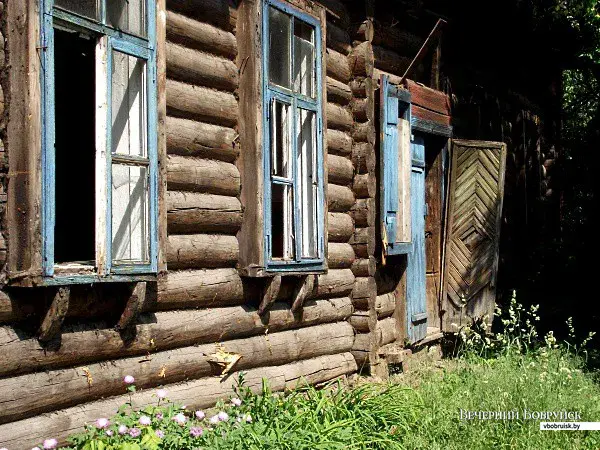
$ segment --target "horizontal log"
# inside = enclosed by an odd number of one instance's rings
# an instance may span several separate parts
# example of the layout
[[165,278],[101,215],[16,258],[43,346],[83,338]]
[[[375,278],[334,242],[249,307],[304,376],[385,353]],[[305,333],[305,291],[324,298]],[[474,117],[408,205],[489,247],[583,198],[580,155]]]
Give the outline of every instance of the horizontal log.
[[352,237],[354,230],[354,223],[350,215],[343,213],[336,213],[330,212],[328,215],[328,242],[347,242]]
[[327,273],[318,276],[312,292],[308,294],[308,298],[333,298],[350,295],[353,289],[355,278],[350,269],[330,269]]
[[373,122],[368,122],[358,123],[354,123],[351,134],[355,142],[364,142],[373,145],[375,144],[376,132]]
[[326,105],[327,122],[327,126],[331,128],[343,131],[349,131],[352,129],[353,121],[352,116],[349,110],[337,104],[328,102]]
[[369,316],[369,311],[355,311],[353,315],[350,317],[349,321],[354,329],[361,333],[368,333],[370,330],[369,324],[371,320]]
[[349,86],[346,84],[336,80],[328,76],[326,80],[327,92],[327,101],[337,103],[341,105],[348,105],[352,99],[352,93]]
[[375,249],[375,231],[374,227],[367,227],[363,228],[356,228],[353,236],[349,242],[353,247],[356,255],[361,258],[367,258],[374,255]]
[[373,45],[374,66],[378,68],[396,75],[402,76],[411,63],[412,58],[400,55],[394,51],[385,49],[377,45]]
[[358,173],[362,174],[367,173],[374,174],[376,166],[376,156],[374,147],[372,144],[365,142],[356,142],[352,148],[352,161]]
[[237,68],[234,62],[228,59],[204,53],[194,49],[187,48],[177,44],[166,42],[166,59],[167,75],[169,78],[195,85],[230,91],[237,89],[239,81]]
[[[3,436],[3,444],[10,448],[29,448],[37,444],[49,435],[64,443],[68,435],[81,431],[85,423],[91,423],[99,417],[110,417],[123,404],[131,401],[135,408],[156,404],[156,393],[152,390],[141,390],[131,396],[125,395],[65,409],[49,414],[0,425],[0,436]],[[270,388],[274,391],[292,389],[305,384],[318,384],[354,372],[357,368],[355,360],[349,352],[339,354],[322,356],[285,365],[250,369],[244,373],[245,385],[257,393],[261,392],[264,378],[269,380]],[[232,387],[239,374],[235,372],[224,383],[220,377],[213,377],[165,386],[171,401],[182,404],[186,404],[189,409],[207,408],[214,405],[218,400],[234,394]]]
[[326,132],[327,144],[329,154],[334,154],[342,156],[350,156],[352,149],[352,137],[347,133],[341,131],[328,128]]
[[355,121],[359,122],[374,121],[374,106],[373,97],[371,96],[366,98],[359,98],[353,99],[350,105],[352,112],[353,117]]
[[177,190],[234,196],[238,195],[240,188],[240,175],[238,169],[235,165],[225,162],[171,155],[167,159],[167,188],[170,190]]
[[376,296],[375,306],[375,310],[377,314],[378,319],[380,319],[391,316],[395,312],[396,301],[394,292]]
[[422,38],[404,30],[397,26],[385,26],[378,24],[374,27],[373,44],[384,47],[397,52],[403,56],[414,58],[424,42]]
[[328,258],[327,256],[328,267],[332,269],[343,269],[351,267],[355,259],[354,251],[351,245],[344,243],[339,243],[330,242],[328,245]]
[[373,63],[374,55],[373,48],[370,42],[362,42],[353,49],[348,58],[350,69],[354,76],[372,77],[373,73]]
[[189,269],[231,267],[236,265],[239,255],[239,245],[236,237],[224,235],[194,234],[192,235],[171,235],[168,237],[167,254],[167,265],[169,269]]
[[[0,424],[106,397],[126,393],[122,380],[125,375],[134,375],[136,388],[147,388],[205,377],[220,375],[221,368],[211,363],[211,354],[215,352],[215,344],[205,344],[156,353],[150,358],[142,359],[135,357],[113,360],[110,364],[98,363],[86,366],[24,375],[16,377],[0,379]],[[226,351],[243,356],[235,366],[235,370],[246,370],[258,367],[281,365],[325,355],[333,355],[349,351],[354,343],[354,332],[351,325],[344,321],[270,334],[268,339],[258,336],[225,342]],[[90,383],[85,375],[89,374],[93,378]]]
[[244,286],[237,270],[233,268],[223,268],[219,269],[176,271],[169,271],[167,275],[159,280],[157,299],[152,303],[143,306],[146,311],[191,308],[220,307],[244,304]]
[[[372,300],[372,303],[374,303],[376,296],[376,285],[374,277],[359,277],[356,278],[354,287],[352,295],[353,301],[357,299],[367,299]],[[368,304],[369,308],[373,306],[372,304]]]
[[347,187],[333,184],[328,184],[327,192],[328,194],[328,210],[332,212],[348,212],[355,202],[355,198],[353,193],[351,189]]
[[389,317],[378,321],[375,329],[376,335],[376,341],[378,346],[385,345],[395,341],[397,338],[397,334],[396,321],[393,317]]
[[167,226],[168,232],[173,234],[192,233],[208,233],[235,234],[241,227],[243,217],[240,200],[235,197],[189,192],[167,191],[166,195],[167,211]]
[[374,225],[375,223],[376,212],[374,199],[357,199],[355,204],[351,209],[349,213],[354,220],[356,227],[369,227]]
[[349,86],[353,96],[356,98],[366,98],[369,92],[370,93],[373,86],[373,82],[372,78],[361,77],[357,77],[350,81]]
[[198,21],[172,11],[167,11],[166,36],[168,41],[174,42],[185,46],[191,48],[226,57],[232,60],[237,56],[237,42],[233,33],[226,31],[203,22]]
[[[320,324],[345,320],[352,314],[353,308],[349,298],[332,298],[328,300],[309,300],[304,304],[302,316],[294,315],[287,303],[276,303],[269,309],[269,314],[261,318],[255,309],[246,305],[221,308],[159,312],[139,315],[134,334],[123,336],[106,323],[63,326],[60,347],[42,347],[35,336],[25,330],[6,326],[0,328],[0,352],[3,356],[3,363],[0,367],[0,376],[23,374],[35,371],[56,369],[110,359],[121,358],[205,343],[213,343],[232,339],[264,334],[267,329],[270,333]],[[351,272],[344,280],[345,270],[332,270],[338,278],[322,281],[321,294],[326,296],[327,286],[333,286],[330,292],[351,292],[346,286],[353,283],[354,277]]]
[[443,115],[450,115],[450,100],[448,95],[441,91],[435,90],[413,81],[407,78],[406,84],[411,94],[411,104],[424,108]]
[[445,115],[434,112],[420,107],[412,104],[411,110],[412,116],[422,120],[430,121],[443,126],[450,126],[450,116]]
[[184,14],[189,17],[211,24],[228,31],[235,31],[237,20],[237,8],[236,3],[232,0],[169,0],[168,9]]
[[352,49],[352,41],[347,31],[340,27],[332,23],[327,23],[326,32],[326,46],[339,52],[348,55]]
[[372,256],[368,258],[362,258],[356,259],[352,265],[351,269],[355,277],[369,277],[374,276],[376,269],[376,259]]
[[376,194],[376,179],[373,173],[369,174],[368,173],[364,174],[356,174],[353,181],[353,190],[357,198],[374,198]]
[[172,154],[184,156],[193,156],[203,158],[215,159],[228,162],[234,162],[239,154],[239,147],[234,144],[237,134],[234,129],[175,117],[166,117],[166,132],[167,150],[168,154]]
[[326,49],[326,75],[348,85],[352,75],[347,57],[343,54],[331,49]]
[[233,94],[214,90],[206,87],[190,85],[176,80],[167,79],[166,86],[166,91],[167,113],[173,116],[197,120],[224,126],[236,126],[238,117],[238,104]]
[[345,157],[334,155],[328,155],[327,161],[328,177],[328,182],[343,185],[348,185],[353,181],[354,171],[352,161]]

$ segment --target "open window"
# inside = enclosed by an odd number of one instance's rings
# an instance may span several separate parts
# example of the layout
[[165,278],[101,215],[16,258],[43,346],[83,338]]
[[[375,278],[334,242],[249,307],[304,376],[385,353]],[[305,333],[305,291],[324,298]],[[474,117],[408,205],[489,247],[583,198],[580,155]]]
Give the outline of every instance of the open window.
[[387,75],[382,75],[380,82],[380,106],[381,116],[380,161],[381,179],[380,190],[381,196],[380,207],[382,246],[384,254],[389,255],[407,254],[412,250],[411,211],[411,168],[412,164],[411,149],[411,97],[408,91],[390,83]]
[[[64,284],[103,281],[153,279],[157,271],[157,216],[158,186],[155,12],[154,3],[146,0],[40,0],[40,96],[39,100],[40,168],[35,167],[29,178],[29,198],[12,199],[17,205],[39,204],[40,214],[27,231],[14,226],[17,234],[27,235],[32,247],[24,250],[18,245],[11,247],[13,279],[24,284]],[[21,150],[20,159],[32,159],[37,149],[31,145]],[[39,174],[39,185],[35,174]]]

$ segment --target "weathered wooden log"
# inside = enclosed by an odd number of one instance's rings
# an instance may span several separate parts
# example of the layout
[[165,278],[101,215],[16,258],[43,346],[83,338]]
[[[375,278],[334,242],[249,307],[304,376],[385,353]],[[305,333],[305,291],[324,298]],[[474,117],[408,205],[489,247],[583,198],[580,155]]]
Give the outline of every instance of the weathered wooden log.
[[193,269],[206,268],[233,267],[237,263],[239,254],[239,245],[236,236],[220,235],[195,234],[191,235],[170,235],[168,239],[167,252],[167,264],[169,269]]
[[372,42],[375,34],[374,28],[374,24],[372,20],[364,20],[358,27],[356,33],[358,40]]
[[[221,368],[211,363],[211,355],[216,350],[213,343],[156,353],[152,357],[141,360],[137,357],[118,359],[109,364],[99,363],[86,366],[19,376],[0,380],[0,423],[14,421],[42,413],[101,398],[126,393],[121,379],[127,374],[134,376],[137,388],[145,388],[206,377],[220,375]],[[354,332],[351,325],[344,321],[270,334],[268,339],[258,336],[225,342],[226,351],[243,356],[235,365],[235,370],[247,370],[252,368],[285,364],[324,355],[332,355],[349,351],[354,343]]]
[[348,134],[344,132],[337,130],[331,129],[327,129],[326,136],[327,140],[328,154],[336,154],[342,156],[347,156],[351,155],[352,149],[352,137]]
[[374,255],[375,247],[375,232],[374,227],[367,227],[363,228],[356,228],[353,236],[349,242],[353,246],[356,256],[362,258],[367,258]]
[[376,130],[373,122],[365,122],[361,123],[354,123],[352,130],[352,136],[355,142],[364,142],[373,145],[375,144]]
[[328,245],[328,258],[327,256],[328,267],[332,269],[337,269],[350,268],[355,259],[354,251],[351,245],[344,243],[338,243],[330,242]]
[[385,49],[374,44],[372,47],[374,59],[374,65],[378,68],[396,75],[402,76],[411,63],[412,58],[402,56],[394,51]]
[[134,284],[131,294],[128,298],[122,313],[116,326],[114,327],[118,330],[125,330],[136,323],[139,315],[143,308],[145,302],[147,290],[147,282],[141,281]]
[[329,211],[334,212],[348,212],[355,202],[355,198],[353,193],[351,189],[347,187],[343,186],[339,186],[334,184],[328,184],[328,207]]
[[173,80],[168,79],[166,84],[167,110],[168,114],[173,116],[202,121],[224,126],[232,126],[236,125],[238,117],[238,104],[233,94],[215,90],[204,87],[192,85]]
[[187,16],[209,23],[225,30],[232,31],[235,29],[237,20],[237,6],[233,0],[169,0],[168,9],[184,14]]
[[337,104],[328,102],[326,105],[327,123],[328,127],[329,127],[343,131],[349,131],[352,129],[353,121],[352,116],[349,110]]
[[167,153],[176,155],[215,159],[228,162],[234,162],[239,154],[239,147],[234,144],[237,134],[234,129],[175,117],[166,117],[166,125]]
[[352,41],[347,31],[340,27],[332,23],[328,23],[326,33],[326,46],[339,52],[348,55],[352,49]]
[[367,174],[356,174],[353,181],[353,190],[357,198],[374,198],[376,194],[376,180],[373,174],[365,173]]
[[365,142],[356,142],[352,148],[352,161],[358,173],[361,174],[369,173],[373,174],[376,166],[376,158],[374,146],[372,144]]
[[354,329],[361,333],[368,333],[370,330],[369,324],[370,320],[369,311],[355,311],[353,315],[350,317],[349,321]]
[[281,275],[278,274],[272,277],[269,277],[263,280],[263,285],[261,286],[260,299],[260,303],[258,309],[258,314],[262,316],[268,309],[271,305],[275,303],[277,297],[280,293],[281,287],[281,283],[282,279]]
[[350,295],[354,286],[354,282],[355,278],[350,269],[331,269],[326,274],[318,275],[313,291],[309,296],[309,298],[333,298]]
[[[134,334],[125,336],[103,323],[63,327],[60,348],[42,347],[35,337],[20,329],[6,326],[0,328],[0,351],[3,356],[3,363],[0,367],[0,376],[22,374],[34,371],[55,369],[110,359],[139,355],[182,347],[227,340],[263,334],[268,329],[269,333],[319,324],[346,320],[353,312],[351,300],[347,298],[332,298],[328,300],[306,301],[301,318],[293,314],[287,303],[275,303],[266,318],[261,318],[255,309],[245,306],[162,312],[140,315]],[[350,292],[347,287],[348,283],[353,284],[354,277],[349,269],[350,276],[343,278],[347,269],[330,271],[336,274],[337,280],[322,281],[321,294],[326,296],[327,286],[332,286],[331,292]]]
[[389,293],[376,296],[375,306],[375,310],[377,314],[378,319],[382,319],[390,316],[395,312],[396,301],[394,291]]
[[450,116],[442,114],[414,105],[411,107],[411,111],[414,117],[431,122],[433,122],[445,126],[450,126]]
[[358,76],[371,77],[373,74],[373,67],[374,55],[373,48],[370,42],[363,42],[353,48],[348,58],[350,69],[354,76]]
[[351,352],[355,359],[359,370],[368,366],[369,360],[369,353],[375,350],[374,337],[374,333],[367,332],[369,333],[356,333],[355,340]]
[[326,53],[326,72],[327,76],[335,79],[343,83],[348,84],[352,76],[350,68],[347,57],[341,53],[331,49],[327,49]]
[[373,226],[375,223],[376,212],[374,199],[357,199],[355,204],[351,209],[349,213],[354,220],[356,227],[366,227]]
[[230,91],[237,89],[239,81],[237,67],[233,61],[221,57],[208,54],[173,43],[166,42],[166,53],[167,77],[195,85],[208,87]]
[[346,157],[334,155],[329,155],[327,160],[328,176],[328,182],[343,185],[348,185],[353,182],[354,170],[352,162]]
[[355,277],[369,277],[374,276],[376,269],[376,262],[375,257],[371,256],[368,258],[364,258],[356,259],[352,265],[351,269]]
[[377,338],[376,336],[378,346],[385,345],[395,341],[397,337],[396,321],[393,317],[389,317],[384,319],[377,322],[376,331]]
[[[0,425],[0,436],[3,436],[3,444],[11,448],[29,448],[39,443],[44,437],[53,436],[63,444],[67,436],[81,430],[85,423],[91,423],[99,417],[106,417],[114,414],[121,405],[130,401],[129,394],[57,411],[50,415],[45,415],[2,425]],[[354,357],[349,352],[340,354],[321,356],[284,365],[252,369],[245,372],[244,376],[247,387],[258,393],[262,387],[264,378],[269,379],[271,390],[276,391],[292,389],[305,384],[319,384],[356,371],[357,367]],[[171,401],[185,404],[191,409],[210,407],[215,404],[218,400],[234,394],[232,387],[239,374],[235,372],[225,382],[218,377],[203,378],[198,380],[166,386]],[[156,393],[151,390],[142,390],[130,396],[133,406],[137,409],[147,405],[156,404]]]
[[167,191],[166,195],[167,211],[167,225],[169,233],[205,233],[215,232],[223,234],[233,234],[240,230],[243,218],[240,200],[235,197],[189,192]]
[[235,196],[239,193],[240,187],[240,175],[236,166],[225,162],[171,155],[167,159],[167,186],[169,190],[176,190]]
[[217,307],[240,305],[244,303],[244,286],[237,270],[232,268],[224,268],[222,269],[175,271],[170,271],[166,276],[159,280],[158,287],[158,295],[154,302],[144,306],[145,311],[191,308]]
[[[372,299],[373,303],[374,303],[376,296],[376,285],[374,277],[359,277],[355,279],[355,283],[352,295],[353,300],[358,299]],[[369,305],[370,308],[373,305]]]
[[346,84],[336,80],[328,76],[326,80],[327,92],[327,98],[328,102],[332,102],[337,103],[341,105],[348,105],[352,99],[352,93],[349,86]]
[[354,230],[354,223],[350,215],[343,213],[336,213],[330,212],[328,215],[328,238],[329,242],[347,242],[352,237]]
[[423,43],[423,39],[413,34],[402,29],[398,26],[384,26],[379,24],[374,29],[374,34],[372,40],[374,45],[382,46],[395,51],[402,55],[411,59],[415,57]]
[[350,105],[354,119],[358,122],[373,121],[374,119],[374,107],[373,98],[374,97],[370,96],[366,98],[357,98],[353,99]]
[[232,60],[237,56],[237,44],[235,36],[230,32],[222,30],[207,23],[201,22],[190,18],[172,11],[167,11],[166,34],[168,40],[188,47],[226,57]]
[[69,305],[70,295],[70,288],[61,286],[57,290],[54,296],[51,304],[43,320],[38,333],[39,340],[43,342],[54,339],[60,332],[61,327],[66,316]]
[[450,98],[445,93],[425,86],[408,79],[405,82],[411,95],[411,104],[444,115],[450,115]]
[[316,281],[316,275],[312,274],[297,277],[296,285],[293,291],[292,298],[292,303],[291,310],[295,313],[299,312],[303,306],[310,293],[313,292]]
[[368,93],[370,92],[373,85],[373,81],[372,78],[358,77],[350,81],[349,86],[351,90],[352,94],[355,98],[366,98]]

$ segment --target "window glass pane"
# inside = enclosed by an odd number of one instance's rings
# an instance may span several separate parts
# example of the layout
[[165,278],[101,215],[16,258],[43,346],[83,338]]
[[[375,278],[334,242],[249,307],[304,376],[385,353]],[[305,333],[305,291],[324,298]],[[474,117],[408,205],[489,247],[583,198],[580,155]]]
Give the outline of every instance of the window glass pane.
[[107,24],[115,28],[129,33],[146,36],[146,25],[145,21],[146,11],[146,0],[107,0],[106,4]]
[[274,184],[273,182],[271,196],[271,237],[272,259],[294,259],[293,238],[293,206],[292,187],[289,185]]
[[286,14],[272,7],[269,7],[269,80],[273,83],[290,89],[290,68],[291,64],[290,51],[290,42],[291,24],[290,17]]
[[54,4],[56,6],[73,13],[86,17],[94,19],[98,19],[98,0],[55,0]]
[[300,109],[298,111],[298,118],[299,122],[297,136],[298,141],[299,193],[299,198],[301,211],[302,233],[302,257],[317,257],[317,206],[318,182],[316,164],[316,120],[314,112]]
[[148,261],[149,247],[148,216],[148,174],[147,167],[117,164],[113,164],[112,169],[112,255],[113,261],[124,262],[139,262]]
[[146,157],[146,112],[145,61],[116,51],[113,53],[112,76],[112,153]]
[[271,145],[272,149],[271,154],[272,159],[271,166],[273,175],[289,178],[292,176],[290,165],[290,152],[291,148],[290,129],[290,106],[277,101],[275,99],[272,104],[272,132]]
[[315,70],[314,63],[315,58],[314,51],[314,28],[302,21],[295,19],[294,26],[294,91],[310,97],[314,97],[314,87],[313,89],[315,75],[314,74]]

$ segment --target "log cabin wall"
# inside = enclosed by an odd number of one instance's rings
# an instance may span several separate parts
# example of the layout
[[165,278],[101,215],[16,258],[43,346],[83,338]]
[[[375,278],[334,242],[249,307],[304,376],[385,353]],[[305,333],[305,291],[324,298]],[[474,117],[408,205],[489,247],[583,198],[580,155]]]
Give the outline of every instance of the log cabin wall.
[[310,383],[319,383],[356,371],[357,365],[351,353],[355,331],[347,320],[353,313],[352,293],[355,287],[355,226],[350,211],[355,205],[354,183],[352,93],[349,85],[352,75],[348,60],[351,44],[348,33],[333,26],[327,35],[327,96],[328,190],[329,272],[318,276],[300,313],[292,313],[290,299],[295,285],[284,280],[269,310],[261,316],[256,311],[262,292],[256,280],[241,277],[236,267],[239,254],[238,233],[245,219],[241,198],[243,180],[240,171],[240,154],[246,150],[237,141],[240,124],[239,79],[244,62],[239,57],[238,14],[243,5],[223,0],[167,1],[164,15],[166,40],[158,45],[166,62],[166,184],[167,271],[155,286],[150,285],[139,303],[140,313],[133,325],[123,330],[115,329],[132,289],[126,285],[74,286],[60,337],[44,345],[36,337],[50,300],[45,289],[5,289],[0,292],[0,403],[0,442],[9,448],[29,448],[48,435],[60,440],[98,417],[112,415],[128,398],[121,379],[132,374],[140,391],[132,397],[136,406],[154,402],[152,387],[165,386],[172,400],[194,407],[208,407],[230,392],[236,373],[221,383],[221,368],[211,362],[218,342],[228,351],[242,355],[234,370],[244,370],[250,386],[259,390],[262,376],[269,378],[275,391],[294,386],[301,378]]
[[5,150],[6,144],[6,112],[8,104],[8,97],[4,94],[8,92],[7,85],[8,78],[7,75],[6,52],[6,28],[7,26],[4,2],[0,2],[0,286],[2,282],[7,253],[5,236],[6,232],[5,213],[7,198],[6,192],[7,184],[8,162]]

